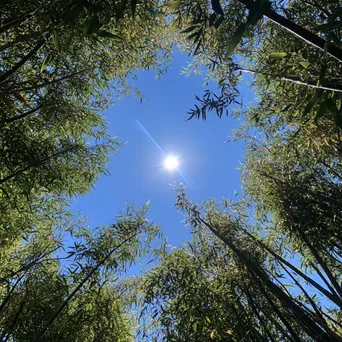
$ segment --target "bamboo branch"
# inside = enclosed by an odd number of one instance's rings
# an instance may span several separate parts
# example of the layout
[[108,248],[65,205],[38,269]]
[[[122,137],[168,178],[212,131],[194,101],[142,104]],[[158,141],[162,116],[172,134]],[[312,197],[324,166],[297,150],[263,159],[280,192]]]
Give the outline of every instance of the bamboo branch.
[[0,184],[2,184],[10,180],[18,175],[23,173],[31,168],[42,166],[44,163],[56,157],[63,155],[63,154],[77,149],[77,145],[76,147],[69,148],[62,150],[59,151],[53,154],[39,160],[32,164],[22,168],[20,168],[15,171],[11,174],[1,179],[0,180]]
[[38,36],[42,34],[40,33],[30,33],[32,34],[27,34],[18,36],[18,37],[10,42],[7,43],[1,46],[0,47],[0,52],[4,51],[5,50],[15,46],[22,42],[28,41],[28,40],[32,38],[36,38]]
[[44,40],[40,40],[30,52],[26,55],[18,62],[14,65],[14,67],[6,72],[3,73],[0,77],[0,83],[1,83],[5,80],[12,75],[29,60],[44,44],[45,42]]
[[[294,314],[301,323],[301,326],[308,335],[315,339],[319,337],[319,341],[329,342],[336,342],[336,339],[332,339],[330,335],[319,326],[312,318],[307,316],[306,312],[285,293],[275,284],[270,280],[262,268],[252,260],[249,259],[239,248],[235,246],[233,242],[226,238],[220,233],[209,223],[203,219],[200,213],[196,211],[191,211],[194,213],[196,221],[201,225],[206,227],[218,238],[233,251],[234,254],[244,263],[251,274],[262,281],[267,288],[273,293],[276,298]],[[341,337],[340,341],[342,341]]]
[[267,293],[263,287],[261,285],[260,287],[263,292],[266,299],[269,303],[271,306],[272,310],[276,313],[279,318],[283,323],[292,336],[295,341],[297,342],[301,342],[301,340],[297,333],[294,331],[291,325],[280,310],[279,309],[278,307]]
[[111,250],[103,259],[99,261],[97,265],[87,274],[77,286],[68,296],[64,301],[59,308],[49,320],[45,326],[38,334],[36,338],[34,338],[32,342],[39,342],[48,330],[64,309],[76,294],[82,287],[95,273],[108,259],[110,256],[122,246],[138,235],[141,231],[138,231],[127,238],[122,242]]
[[299,227],[297,227],[297,231],[300,237],[307,246],[313,256],[322,268],[334,288],[341,299],[342,297],[342,289],[337,280],[331,272],[328,266],[321,257],[318,252],[315,248],[310,242],[302,231]]
[[[303,40],[309,44],[318,48],[323,51],[326,49],[327,53],[340,62],[342,62],[342,49],[338,48],[335,44],[331,43],[328,44],[328,42],[305,28],[282,16],[271,9],[267,9],[264,13],[264,16],[288,31],[299,38]],[[254,1],[246,0],[237,0],[241,3],[246,6],[246,8],[250,10],[254,4]]]
[[259,322],[269,338],[271,342],[276,342],[273,337],[266,325],[264,321],[261,317],[255,305],[252,297],[247,287],[244,288],[247,298],[247,299],[251,307]]
[[13,91],[20,92],[34,90],[41,88],[47,87],[47,86],[55,84],[71,78],[77,75],[87,72],[91,71],[93,69],[87,69],[75,72],[74,72],[65,76],[41,83],[34,86],[29,87],[21,88],[10,89],[11,92],[15,92]]
[[7,295],[3,300],[0,306],[0,314],[1,314],[9,300],[10,300],[11,296],[16,288],[20,282],[24,277],[26,273],[26,271],[24,274],[20,276],[14,284],[11,289]]
[[8,124],[24,118],[32,114],[33,114],[39,110],[42,106],[42,104],[41,104],[36,107],[22,114],[5,120],[1,122],[0,123],[0,128]]
[[4,33],[11,28],[16,26],[20,24],[30,16],[27,16],[27,15],[22,17],[14,19],[10,19],[0,27],[0,34]]
[[336,292],[331,293],[328,291],[318,283],[315,281],[289,262],[280,256],[265,244],[250,233],[247,230],[243,229],[244,233],[254,240],[255,241],[264,249],[274,257],[282,264],[286,265],[288,267],[293,271],[318,290],[328,298],[342,309],[342,301],[337,295],[334,295]]
[[279,75],[274,75],[261,72],[255,70],[239,68],[235,70],[237,71],[259,75],[260,75],[272,78],[276,78],[282,81],[290,82],[294,84],[299,85],[310,87],[312,88],[324,90],[336,92],[342,92],[342,86],[334,84],[329,83],[325,83],[321,81],[320,85],[317,85],[317,81],[309,80],[305,82],[306,81],[301,81],[300,79],[293,76],[284,77]]

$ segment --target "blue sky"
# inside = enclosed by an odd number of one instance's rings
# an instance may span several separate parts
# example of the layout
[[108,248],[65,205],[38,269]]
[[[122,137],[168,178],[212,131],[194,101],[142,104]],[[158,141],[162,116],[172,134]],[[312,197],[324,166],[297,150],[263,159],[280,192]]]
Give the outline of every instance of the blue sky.
[[[171,186],[186,182],[177,172],[166,171],[162,165],[165,157],[150,139],[148,133],[167,155],[176,155],[180,160],[182,170],[191,183],[187,190],[189,198],[197,203],[212,198],[219,201],[226,196],[232,198],[235,191],[241,193],[239,165],[244,160],[244,146],[242,142],[226,143],[227,137],[232,135],[232,130],[242,123],[231,117],[218,118],[213,112],[206,121],[194,119],[187,121],[187,112],[195,103],[194,95],[202,95],[205,89],[201,76],[186,77],[181,75],[181,71],[190,57],[176,53],[171,67],[166,75],[159,80],[155,79],[155,72],[138,72],[138,80],[133,84],[140,89],[146,99],[140,104],[139,99],[129,96],[118,102],[116,106],[110,108],[103,114],[108,122],[109,133],[125,143],[116,153],[111,155],[108,167],[111,175],[101,177],[91,192],[73,201],[73,208],[87,216],[92,227],[110,224],[118,213],[125,208],[125,203],[134,203],[140,207],[150,200],[150,207],[148,218],[160,225],[171,246],[177,246],[191,238],[189,229],[184,226],[183,217],[175,208],[175,192]],[[255,95],[243,84],[240,89],[245,104],[255,102]],[[138,275],[143,269],[144,260],[140,263],[132,266],[126,275]],[[296,254],[290,261],[298,267],[299,260]],[[314,274],[314,280],[325,286],[319,278]],[[137,120],[142,124],[148,134],[137,124]]]
[[[240,175],[237,169],[243,159],[244,147],[242,142],[232,143],[225,142],[239,122],[229,117],[217,118],[214,113],[205,121],[194,119],[187,121],[187,112],[195,102],[194,96],[204,93],[203,80],[201,76],[187,77],[180,75],[182,69],[190,59],[187,55],[176,53],[170,69],[160,80],[155,79],[155,72],[138,72],[138,80],[134,84],[139,88],[146,99],[140,104],[140,100],[129,95],[102,114],[108,119],[109,133],[127,143],[111,156],[108,168],[111,174],[100,178],[92,192],[81,197],[74,201],[74,209],[79,210],[88,217],[91,225],[95,227],[101,224],[109,224],[120,210],[124,208],[126,202],[133,202],[137,205],[142,205],[150,200],[149,218],[161,226],[171,245],[177,245],[189,239],[189,232],[182,223],[183,217],[175,208],[175,193],[170,184],[177,185],[181,182],[186,183],[176,171],[166,171],[163,167],[164,156],[138,124],[137,119],[155,140],[167,155],[176,155],[180,161],[180,167],[191,183],[187,193],[193,201],[200,202],[211,197],[219,201],[225,196],[232,197],[235,191],[240,192]],[[245,100],[249,98],[249,94],[245,93]]]

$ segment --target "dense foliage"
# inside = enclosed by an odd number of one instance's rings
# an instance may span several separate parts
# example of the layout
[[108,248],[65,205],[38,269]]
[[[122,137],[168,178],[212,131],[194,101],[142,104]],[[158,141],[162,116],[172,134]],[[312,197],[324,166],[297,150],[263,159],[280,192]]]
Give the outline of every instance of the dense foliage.
[[[331,267],[315,258],[319,254],[316,249],[295,251],[293,255],[288,254],[290,247],[283,240],[280,234],[266,234],[256,225],[251,223],[245,203],[225,200],[221,207],[209,200],[203,207],[191,203],[187,198],[183,189],[179,189],[177,197],[177,206],[187,213],[187,219],[193,230],[193,241],[165,256],[160,264],[148,273],[141,287],[143,308],[142,312],[155,327],[152,331],[157,331],[157,340],[174,341],[182,340],[199,341],[217,340],[228,341],[341,341],[341,330],[340,311],[342,307],[341,297],[339,293],[340,274]],[[312,263],[305,267],[299,265],[299,258]],[[141,331],[142,337],[147,332]]]
[[[115,279],[119,277],[127,262],[132,263],[143,251],[138,239],[142,233],[136,230],[145,222],[131,224],[128,235],[126,225],[133,219],[132,212],[124,220],[125,225],[104,228],[94,235],[85,228],[75,237],[74,230],[82,227],[69,210],[69,198],[89,191],[99,175],[105,173],[108,154],[119,146],[118,141],[107,134],[106,125],[101,113],[115,99],[132,90],[125,79],[141,68],[164,68],[171,50],[170,31],[166,32],[166,20],[153,1],[138,2],[96,1],[15,1],[1,1],[0,69],[0,164],[0,260],[0,291],[1,305],[0,332],[2,341],[57,341],[64,340],[81,341],[108,340],[127,341],[132,339],[132,325],[120,300]],[[105,254],[136,231],[134,236],[129,240],[104,263]],[[76,243],[72,249],[66,248],[71,243]],[[160,39],[151,44],[157,35]],[[127,232],[122,236],[123,228]]]
[[[200,208],[188,201],[181,191],[177,204],[187,212],[190,224],[196,233],[195,246],[190,244],[166,257],[159,266],[147,276],[145,304],[152,309],[151,314],[166,340],[190,340],[265,341],[341,341],[341,256],[341,161],[340,157],[341,103],[340,73],[341,67],[340,48],[341,44],[340,21],[340,5],[338,1],[317,2],[313,1],[274,1],[184,2],[178,4],[174,13],[177,20],[187,15],[188,20],[183,31],[193,43],[195,59],[189,70],[204,64],[209,68],[208,76],[217,80],[222,94],[212,94],[207,91],[190,113],[190,117],[207,118],[209,112],[214,110],[220,118],[231,104],[242,102],[236,87],[243,74],[253,75],[253,86],[258,96],[257,105],[253,104],[234,111],[234,115],[244,117],[244,125],[237,130],[236,139],[246,140],[246,161],[242,169],[245,206],[250,209],[239,210],[240,203],[225,205],[221,208],[209,203],[202,213]],[[228,258],[230,254],[245,267],[246,272],[235,272],[232,262],[220,259],[221,253]],[[220,239],[220,248],[216,247],[215,242],[203,242],[203,229],[209,230],[215,239]],[[236,313],[243,311],[245,316],[226,311],[225,304]],[[254,209],[256,222],[252,225],[251,214]],[[229,286],[230,292],[223,286],[218,288],[217,283]],[[263,257],[261,264],[259,250]],[[235,283],[228,277],[234,277]]]

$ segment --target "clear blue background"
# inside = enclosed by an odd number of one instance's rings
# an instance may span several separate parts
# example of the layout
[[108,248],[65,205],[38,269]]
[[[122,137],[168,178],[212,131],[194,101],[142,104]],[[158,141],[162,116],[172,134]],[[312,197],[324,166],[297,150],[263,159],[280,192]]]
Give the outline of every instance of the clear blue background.
[[[243,159],[244,147],[242,142],[234,143],[226,143],[227,137],[232,135],[232,130],[241,123],[230,117],[217,118],[213,112],[206,121],[194,119],[187,121],[187,112],[195,103],[194,95],[202,95],[205,89],[202,76],[192,76],[188,78],[180,74],[190,57],[176,53],[171,67],[161,80],[156,80],[154,72],[138,72],[138,79],[135,83],[146,99],[140,104],[139,99],[128,96],[104,113],[107,120],[110,134],[127,143],[111,156],[108,168],[111,174],[100,178],[92,192],[74,201],[74,208],[87,215],[92,226],[111,223],[119,211],[124,208],[126,202],[133,202],[137,205],[142,205],[150,199],[150,208],[148,218],[161,226],[171,245],[178,245],[189,238],[189,232],[182,223],[183,217],[175,208],[175,192],[170,184],[177,185],[181,182],[186,183],[178,173],[164,170],[163,165],[164,156],[135,121],[138,120],[166,153],[176,155],[181,161],[180,167],[190,181],[187,193],[193,201],[200,202],[211,197],[219,201],[225,196],[232,197],[234,191],[241,192],[239,166]],[[251,97],[244,86],[242,90],[245,102]]]

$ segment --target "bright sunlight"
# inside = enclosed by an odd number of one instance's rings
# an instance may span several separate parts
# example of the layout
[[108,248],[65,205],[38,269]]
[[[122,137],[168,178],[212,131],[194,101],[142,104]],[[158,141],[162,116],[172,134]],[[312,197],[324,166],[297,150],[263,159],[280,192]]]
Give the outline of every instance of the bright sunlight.
[[177,169],[177,168],[179,165],[179,160],[174,156],[168,156],[164,161],[164,165],[166,169],[171,171]]

